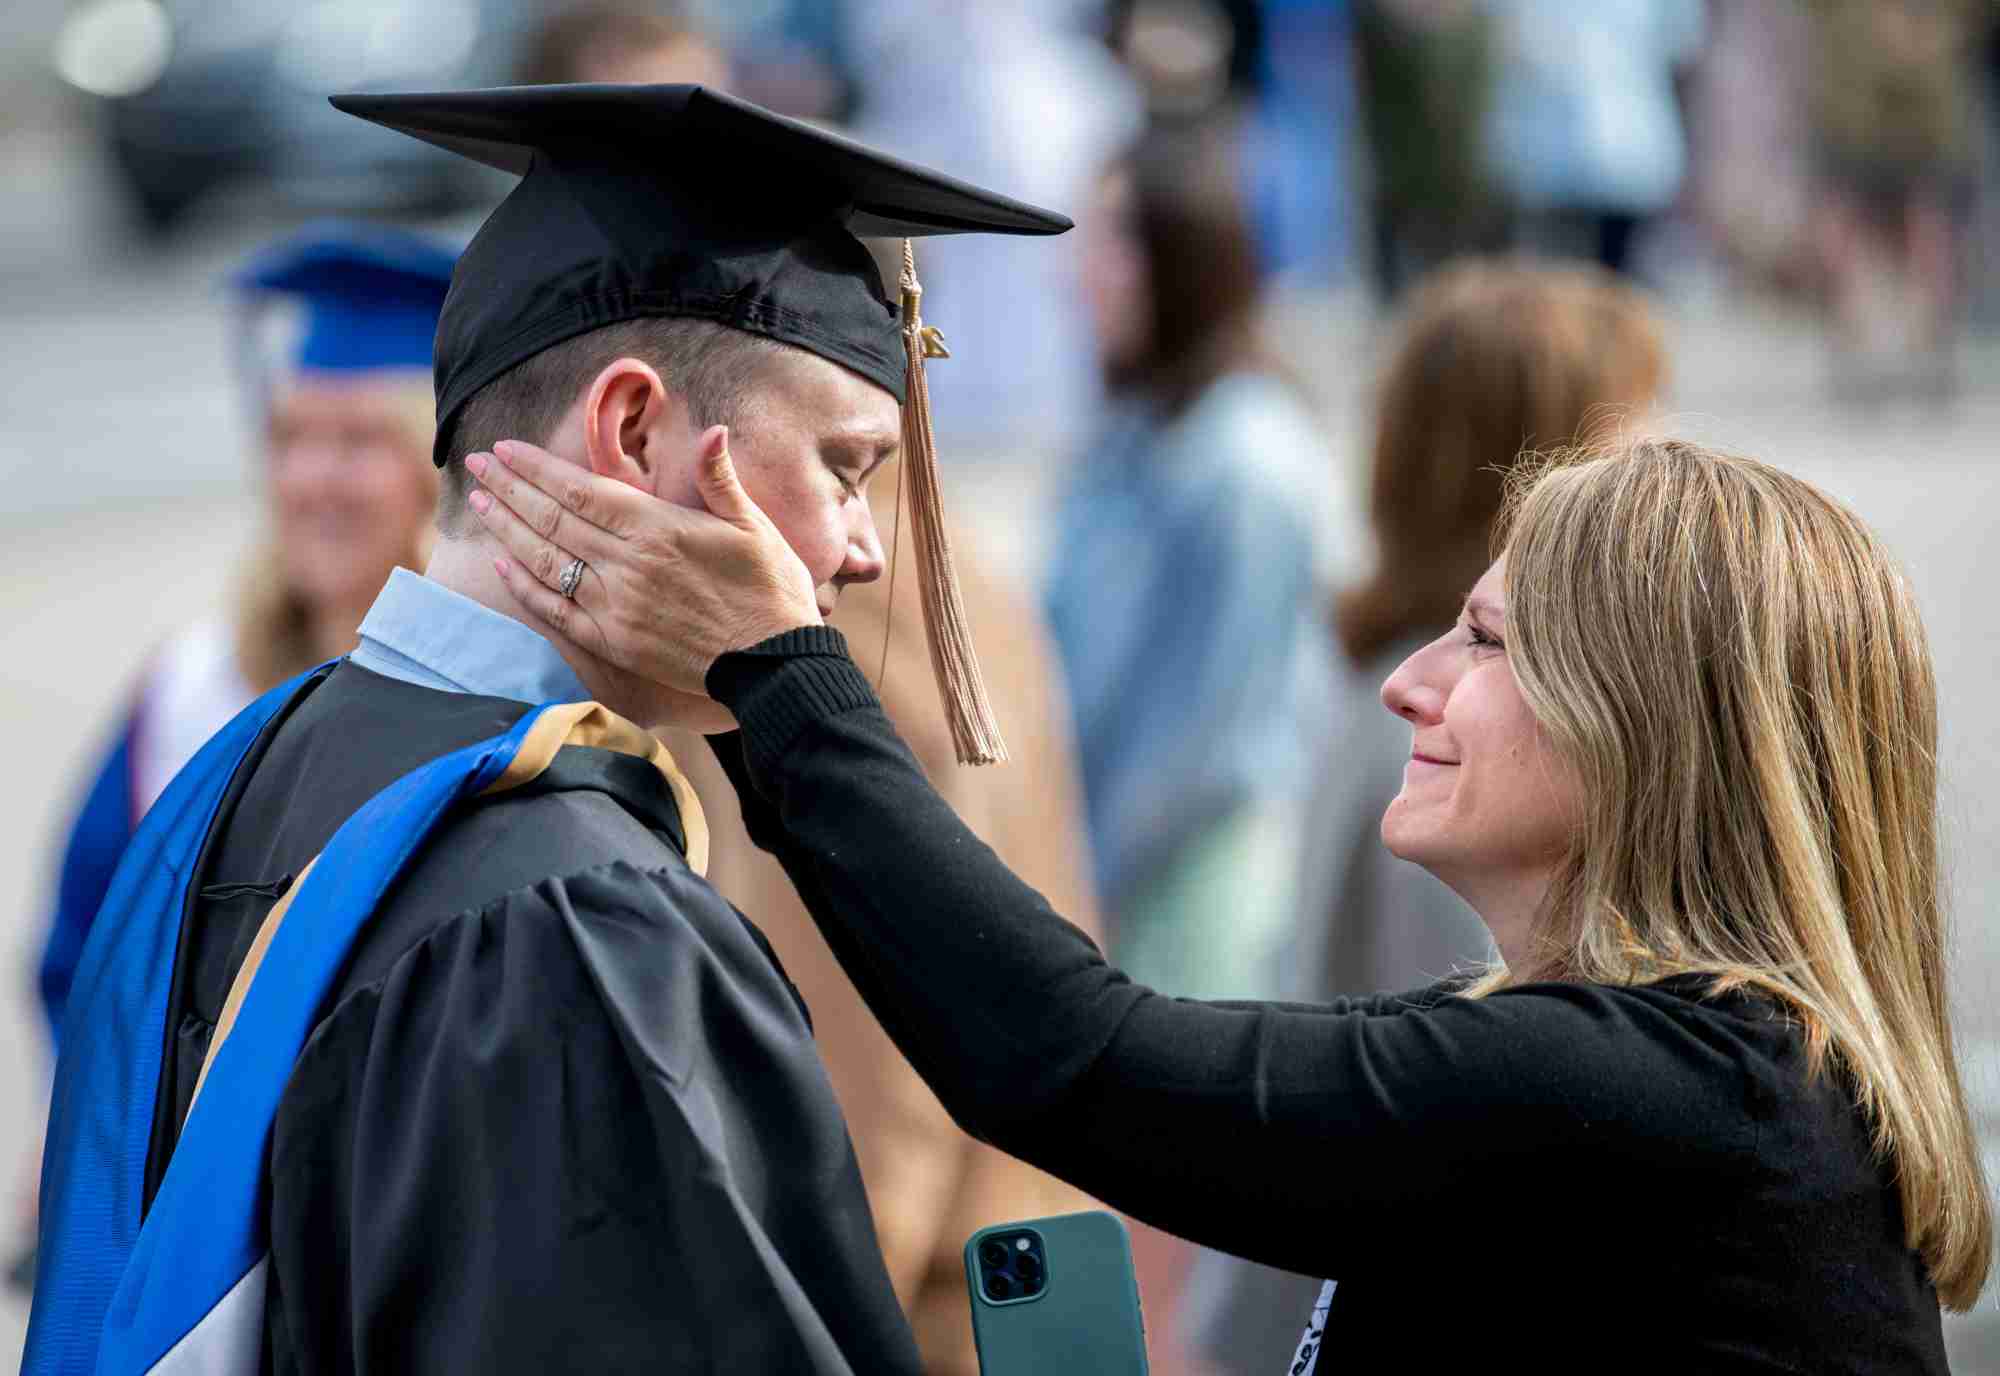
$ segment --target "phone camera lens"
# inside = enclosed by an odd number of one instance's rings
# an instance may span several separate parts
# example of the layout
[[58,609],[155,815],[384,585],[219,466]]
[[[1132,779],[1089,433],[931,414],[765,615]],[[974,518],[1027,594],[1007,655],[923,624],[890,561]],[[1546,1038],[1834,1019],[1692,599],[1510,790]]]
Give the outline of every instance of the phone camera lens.
[[1001,1268],[1006,1266],[1009,1255],[1008,1250],[1004,1243],[996,1239],[988,1239],[982,1243],[979,1250],[981,1259],[988,1267]]
[[986,1277],[985,1284],[986,1292],[989,1298],[998,1301],[1002,1301],[1014,1298],[1018,1295],[1018,1287],[1013,1277],[1005,1272],[993,1272]]
[[1036,1256],[1024,1253],[1016,1259],[1015,1266],[1021,1282],[1026,1293],[1033,1293],[1039,1289],[1042,1283],[1044,1274],[1042,1264]]

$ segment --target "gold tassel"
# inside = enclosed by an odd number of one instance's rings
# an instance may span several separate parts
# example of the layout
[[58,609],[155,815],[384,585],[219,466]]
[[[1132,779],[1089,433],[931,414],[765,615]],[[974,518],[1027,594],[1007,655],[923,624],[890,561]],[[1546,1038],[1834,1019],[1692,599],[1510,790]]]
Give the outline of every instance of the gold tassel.
[[924,363],[927,358],[950,356],[937,329],[923,325],[919,307],[922,291],[916,275],[913,245],[905,238],[900,288],[907,371],[907,394],[902,413],[902,451],[910,482],[910,511],[930,658],[960,764],[986,764],[1005,761],[1007,756],[978,665],[946,529]]

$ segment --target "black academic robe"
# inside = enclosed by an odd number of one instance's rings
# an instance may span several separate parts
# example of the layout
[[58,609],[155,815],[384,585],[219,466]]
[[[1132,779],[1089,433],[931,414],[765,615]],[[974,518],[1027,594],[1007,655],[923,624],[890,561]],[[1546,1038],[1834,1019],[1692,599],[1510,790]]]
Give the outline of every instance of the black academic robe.
[[[298,1061],[277,1113],[269,1151],[270,1260],[265,1361],[271,1372],[534,1371],[916,1373],[919,1357],[885,1274],[849,1138],[812,1043],[807,1013],[760,933],[687,867],[683,823],[665,780],[648,760],[573,745],[533,784],[477,803],[440,825],[362,931]],[[519,702],[426,690],[343,663],[324,673],[258,739],[229,787],[204,850],[181,930],[145,1190],[149,1204],[165,1171],[227,991],[266,912],[345,820],[379,790],[430,759],[505,731],[528,709]]]

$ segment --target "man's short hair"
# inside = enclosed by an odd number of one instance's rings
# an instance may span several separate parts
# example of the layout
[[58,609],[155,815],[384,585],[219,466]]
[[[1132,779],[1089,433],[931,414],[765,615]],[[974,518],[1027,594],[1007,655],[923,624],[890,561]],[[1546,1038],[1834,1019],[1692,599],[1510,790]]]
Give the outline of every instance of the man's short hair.
[[451,539],[471,533],[477,524],[465,507],[474,484],[463,460],[468,453],[490,451],[499,440],[513,439],[545,445],[580,393],[607,365],[624,356],[646,361],[686,405],[694,426],[735,425],[743,404],[763,365],[790,346],[710,321],[681,317],[646,317],[612,324],[554,345],[512,367],[473,394],[450,421],[442,438],[447,461],[442,474],[437,522],[440,533]]

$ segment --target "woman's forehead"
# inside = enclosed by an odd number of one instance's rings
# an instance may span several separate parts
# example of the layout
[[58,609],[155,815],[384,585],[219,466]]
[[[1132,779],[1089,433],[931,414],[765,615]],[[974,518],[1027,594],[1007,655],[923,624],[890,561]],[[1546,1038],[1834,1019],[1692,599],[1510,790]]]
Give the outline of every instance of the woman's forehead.
[[364,403],[377,397],[401,402],[412,392],[430,393],[431,381],[428,371],[397,368],[359,371],[332,371],[298,370],[280,379],[273,388],[272,399],[275,404],[343,404]]
[[1468,610],[1484,610],[1493,615],[1504,615],[1506,557],[1505,552],[1492,563],[1477,581],[1467,595],[1466,606]]

